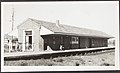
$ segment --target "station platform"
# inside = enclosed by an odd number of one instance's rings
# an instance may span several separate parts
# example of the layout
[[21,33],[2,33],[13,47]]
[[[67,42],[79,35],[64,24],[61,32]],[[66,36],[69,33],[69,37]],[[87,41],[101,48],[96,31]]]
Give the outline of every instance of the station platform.
[[105,50],[110,49],[115,49],[115,47],[113,46],[109,47],[103,47],[91,48],[77,49],[66,50],[54,51],[50,51],[36,52],[31,51],[33,52],[16,52],[8,53],[4,53],[4,58],[7,57],[14,57],[27,56],[40,55],[48,54],[46,55],[52,54],[56,54],[57,52],[57,54],[61,53],[65,53],[76,52],[88,51],[97,50],[103,50],[101,49]]

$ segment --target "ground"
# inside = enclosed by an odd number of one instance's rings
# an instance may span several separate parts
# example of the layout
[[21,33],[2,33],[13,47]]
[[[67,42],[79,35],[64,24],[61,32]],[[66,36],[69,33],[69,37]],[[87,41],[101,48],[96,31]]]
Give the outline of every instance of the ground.
[[84,56],[78,55],[74,56],[60,57],[47,59],[43,59],[31,60],[33,59],[29,60],[24,60],[10,61],[5,61],[4,64],[6,66],[114,66],[115,64],[115,52],[113,51],[111,52],[105,53],[93,55],[88,55]]

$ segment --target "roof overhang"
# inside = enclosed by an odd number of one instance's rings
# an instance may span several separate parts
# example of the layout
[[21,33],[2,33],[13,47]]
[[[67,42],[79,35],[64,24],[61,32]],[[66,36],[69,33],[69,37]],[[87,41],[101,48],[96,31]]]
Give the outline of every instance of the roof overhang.
[[93,36],[85,34],[80,34],[68,33],[55,33],[53,34],[40,35],[43,36],[56,36],[61,35],[62,37],[62,35],[66,36],[64,35],[69,36],[73,36],[84,37],[97,38],[105,38],[110,39],[108,38],[113,38],[115,37],[111,37],[99,36],[93,35]]

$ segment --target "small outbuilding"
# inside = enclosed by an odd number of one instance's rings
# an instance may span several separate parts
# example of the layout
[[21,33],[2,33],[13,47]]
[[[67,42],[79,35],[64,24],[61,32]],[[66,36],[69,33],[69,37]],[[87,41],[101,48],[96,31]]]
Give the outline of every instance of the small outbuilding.
[[29,18],[17,27],[18,31],[18,42],[22,43],[22,51],[40,51],[51,50],[55,51],[60,50],[79,49],[87,48],[100,47],[107,47],[108,45],[107,39],[108,40],[109,38],[113,38],[111,36],[103,32],[89,29],[76,27],[75,26],[71,26],[62,24],[61,25],[57,19],[56,23],[55,23],[39,20]]
[[17,37],[6,34],[4,36],[4,52],[11,52],[17,50],[18,44],[17,46],[18,42],[18,38]]

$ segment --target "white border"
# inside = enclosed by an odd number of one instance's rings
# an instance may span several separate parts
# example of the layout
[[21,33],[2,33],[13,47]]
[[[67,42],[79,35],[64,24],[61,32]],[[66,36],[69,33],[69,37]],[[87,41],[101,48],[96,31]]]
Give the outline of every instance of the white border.
[[[4,66],[4,57],[3,59],[4,54],[4,50],[2,49],[4,44],[1,44],[1,71],[4,72],[10,72],[25,71],[77,71],[75,70],[80,71],[87,71],[94,70],[92,71],[101,70],[118,70],[120,69],[119,56],[120,55],[119,52],[120,52],[119,49],[119,30],[117,31],[118,33],[118,37],[116,38],[116,42],[115,57],[115,66]],[[5,42],[4,41],[4,37],[3,39],[4,36],[3,31],[4,33],[3,28],[3,23],[4,25],[3,18],[3,14],[2,16],[3,12],[3,5],[6,4],[14,4],[12,3],[19,4],[27,4],[25,3],[29,4],[33,4],[37,3],[38,4],[39,2],[18,2],[20,3],[16,2],[1,2],[1,12],[2,10],[1,14],[2,18],[1,16],[1,24],[2,22],[1,29],[1,43]],[[106,3],[111,3],[115,2],[118,3],[119,6],[119,3],[119,1],[93,1],[89,2],[91,1],[84,2],[84,1],[81,3],[89,3],[87,2],[94,3],[103,3],[108,2]],[[40,2],[42,3],[59,3],[57,2]],[[71,3],[73,4],[75,3],[79,3],[75,1],[74,2],[72,1]],[[63,2],[65,3],[69,3],[71,2]],[[119,9],[119,8],[118,6],[118,11]]]
[[45,3],[52,4],[50,3],[61,4],[59,3],[63,4],[66,3],[70,4],[81,3],[119,3],[119,1],[86,1],[88,2],[84,1],[68,1],[70,2],[66,1],[62,2],[60,1],[54,2],[56,1],[53,2],[49,1],[47,2],[0,2],[3,4],[26,4],[27,3],[27,5],[31,4],[29,5],[34,4],[40,4],[41,3],[41,4]]

